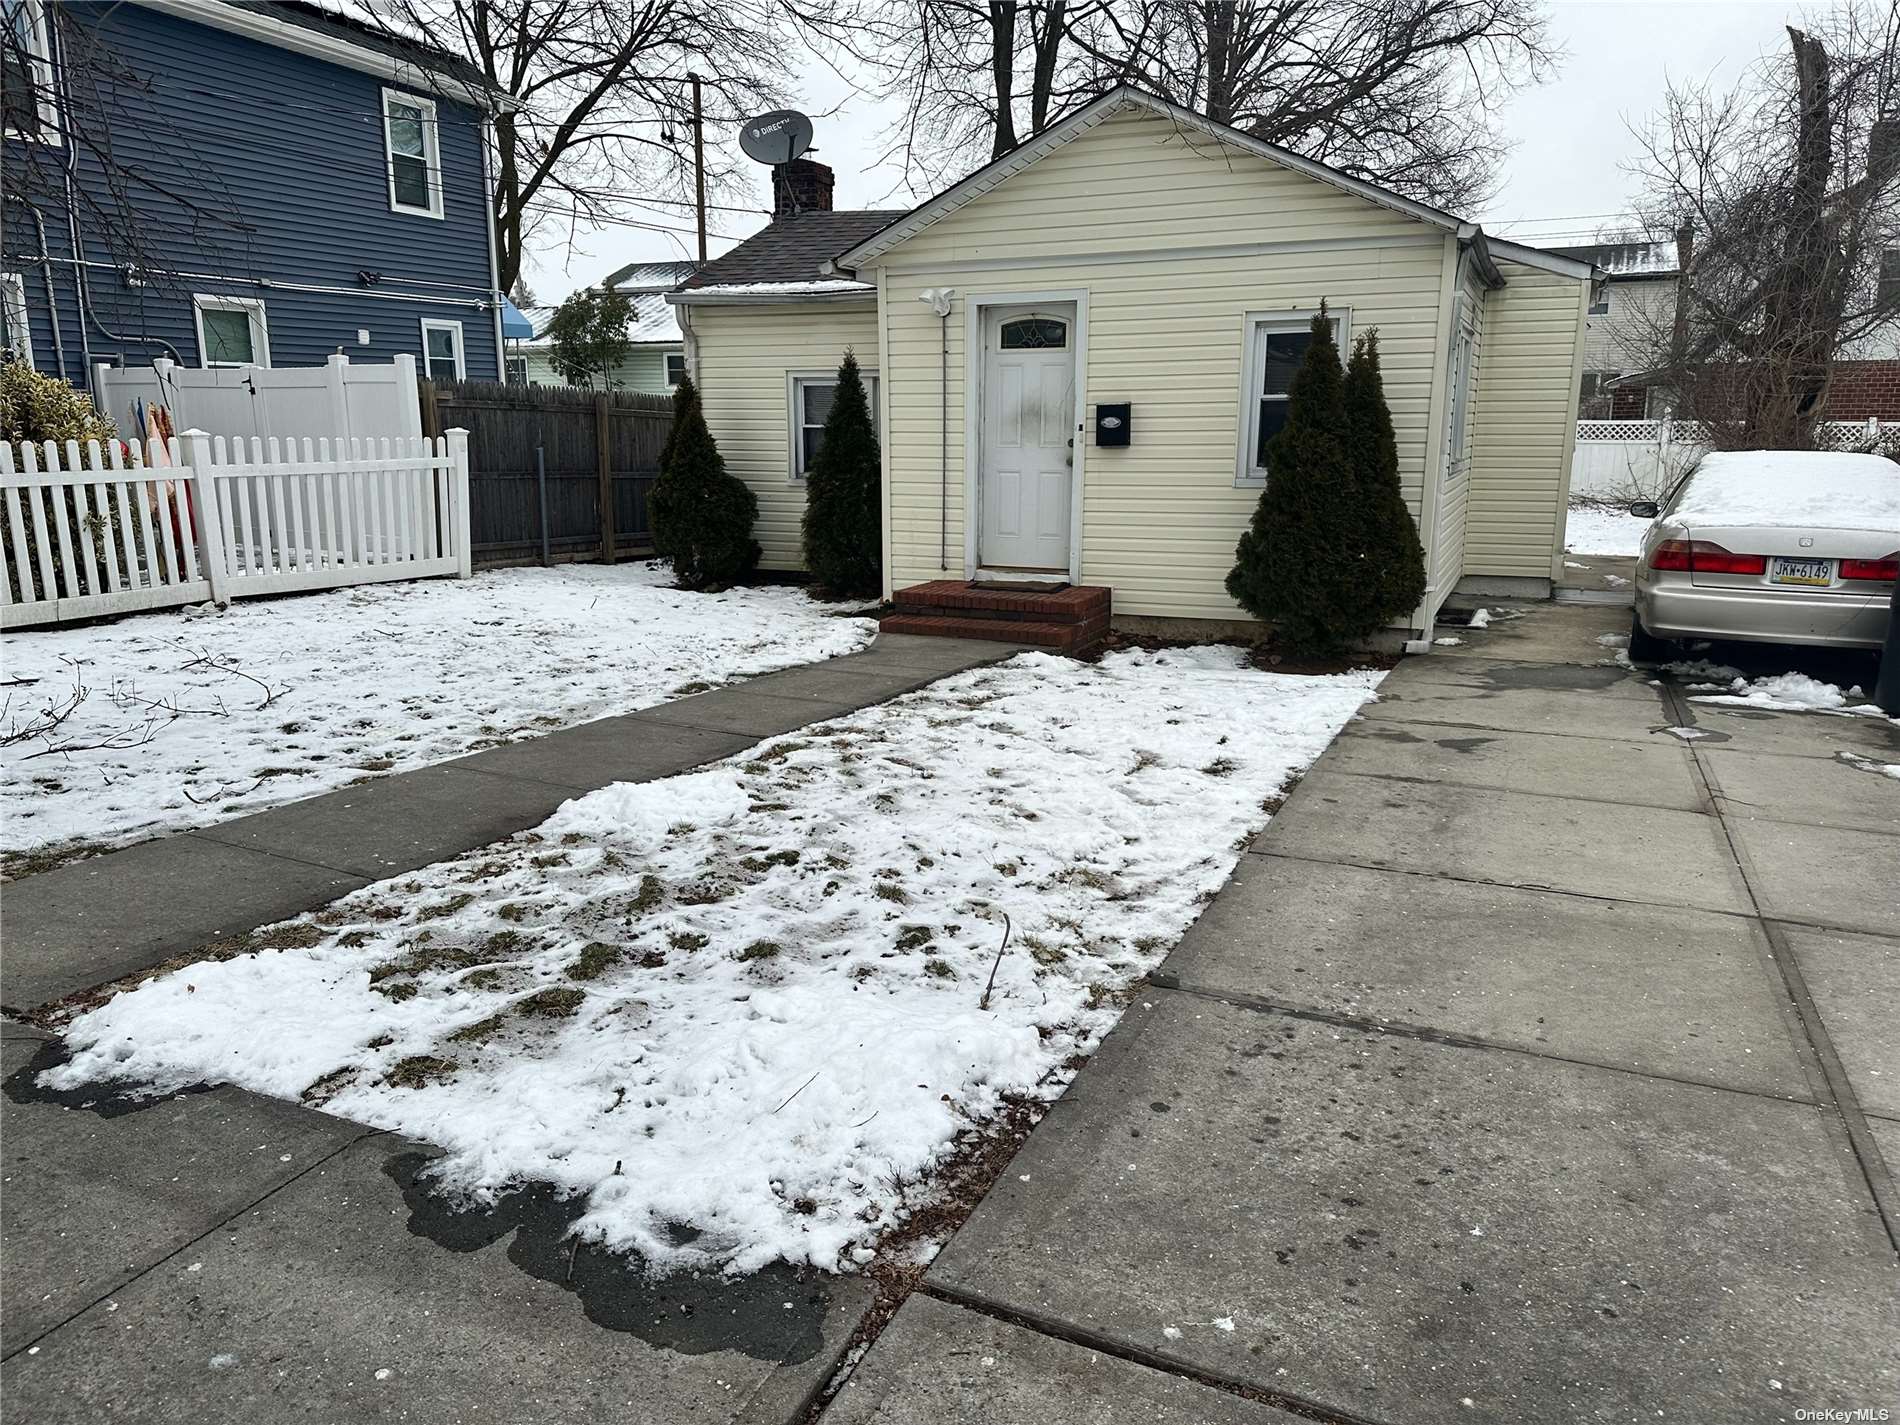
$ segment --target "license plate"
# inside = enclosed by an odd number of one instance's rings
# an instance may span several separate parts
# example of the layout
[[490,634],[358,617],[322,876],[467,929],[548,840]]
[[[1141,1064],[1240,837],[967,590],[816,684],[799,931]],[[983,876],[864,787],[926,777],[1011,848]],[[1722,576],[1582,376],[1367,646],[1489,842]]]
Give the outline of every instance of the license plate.
[[1827,586],[1832,582],[1833,560],[1824,559],[1804,559],[1777,557],[1772,560],[1770,574],[1771,582],[1782,584]]

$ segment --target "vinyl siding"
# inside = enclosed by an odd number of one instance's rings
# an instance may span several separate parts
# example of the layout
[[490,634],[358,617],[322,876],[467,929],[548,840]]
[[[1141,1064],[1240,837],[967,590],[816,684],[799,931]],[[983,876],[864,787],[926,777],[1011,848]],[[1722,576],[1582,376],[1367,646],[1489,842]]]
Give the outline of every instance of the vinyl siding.
[[[607,384],[611,389],[644,394],[670,395],[673,388],[666,382],[665,353],[682,351],[681,347],[637,347],[613,372]],[[572,384],[556,372],[546,351],[531,350],[523,353],[526,361],[528,383],[549,386],[566,386]]]
[[1558,572],[1570,456],[1573,447],[1588,283],[1502,262],[1506,287],[1488,294],[1482,337],[1486,371],[1474,407],[1473,457],[1465,527],[1464,572],[1468,575],[1553,579]]
[[861,366],[870,371],[877,367],[878,329],[874,302],[860,303],[815,302],[752,306],[698,306],[690,309],[692,365],[706,418],[729,472],[746,481],[759,499],[759,519],[754,532],[763,549],[762,567],[769,570],[803,569],[801,523],[805,507],[805,487],[791,478],[791,415],[787,390],[788,375],[835,371],[847,348],[854,351]]
[[[340,348],[356,362],[386,361],[401,351],[421,357],[421,317],[461,322],[468,375],[499,377],[490,279],[487,207],[481,168],[481,114],[471,106],[436,97],[444,208],[443,219],[393,212],[389,204],[381,109],[383,88],[427,92],[139,6],[84,2],[58,6],[64,31],[84,28],[138,81],[73,86],[76,124],[135,157],[154,184],[133,194],[139,225],[164,269],[142,285],[127,282],[122,269],[132,254],[79,205],[93,316],[83,329],[93,360],[147,364],[169,344],[187,364],[199,364],[191,297],[198,292],[259,298],[265,303],[273,365],[315,365]],[[7,203],[6,265],[24,269],[38,366],[53,369],[48,293],[37,269],[13,256],[37,252],[37,239],[23,204]],[[54,282],[69,379],[83,381],[80,309],[69,276]],[[58,193],[18,194],[42,213],[55,254],[68,250],[67,215]],[[108,213],[120,210],[91,152],[81,149],[77,181]],[[194,214],[157,190],[183,193],[203,211]]]
[[[1453,458],[1450,397],[1448,389],[1444,415],[1445,477],[1434,522],[1436,547],[1431,564],[1432,586],[1427,598],[1429,612],[1433,615],[1462,575],[1473,455],[1477,444],[1475,410],[1485,367],[1484,338],[1488,294],[1472,263],[1463,263],[1456,290],[1470,312],[1475,313],[1476,323],[1468,396],[1466,453],[1462,459]],[[1446,358],[1446,381],[1452,380],[1450,361],[1455,342],[1460,315],[1455,309]]]
[[[1089,296],[1080,574],[1086,583],[1110,585],[1120,614],[1225,620],[1246,617],[1222,588],[1237,542],[1259,499],[1258,488],[1235,486],[1247,312],[1311,310],[1323,299],[1349,309],[1353,332],[1378,327],[1406,494],[1416,516],[1428,448],[1438,320],[1447,249],[1442,232],[1247,154],[1144,114],[1108,120],[886,255],[884,321],[889,367],[885,383],[891,582],[896,586],[941,576],[940,490],[948,487],[948,569],[964,571],[965,320],[970,296],[1081,288]],[[957,288],[949,335],[947,481],[940,469],[939,321],[915,294],[929,285]],[[1133,402],[1133,440],[1125,449],[1093,448],[1093,406],[1114,401]],[[1327,247],[1247,253],[1234,245],[1316,240]],[[1181,253],[1188,243],[1231,247],[1217,254]]]

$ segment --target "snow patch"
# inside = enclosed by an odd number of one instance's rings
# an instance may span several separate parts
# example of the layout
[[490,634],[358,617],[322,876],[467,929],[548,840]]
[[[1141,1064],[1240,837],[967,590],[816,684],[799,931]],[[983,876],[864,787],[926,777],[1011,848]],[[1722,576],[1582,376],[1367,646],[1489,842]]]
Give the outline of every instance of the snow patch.
[[[575,1228],[583,1239],[642,1254],[652,1268],[751,1271],[775,1260],[847,1270],[903,1212],[960,1135],[1014,1099],[1055,1097],[1071,1056],[1090,1051],[1119,1014],[1120,994],[1166,955],[1267,819],[1261,804],[1314,759],[1379,684],[1377,671],[1309,678],[1256,671],[1236,649],[1114,653],[1094,665],[1033,653],[759,745],[701,771],[648,784],[612,786],[565,804],[537,830],[357,892],[298,922],[283,943],[153,978],[71,1023],[72,1062],[43,1076],[50,1085],[120,1079],[162,1091],[201,1081],[234,1083],[441,1145],[434,1180],[447,1193],[480,1199],[533,1180],[587,1201]],[[1002,912],[1014,931],[999,963]]]
[[[1864,693],[1857,685],[1844,689],[1798,672],[1789,672],[1750,680],[1736,675],[1723,692],[1692,692],[1690,700],[1703,703],[1757,708],[1778,711],[1815,712],[1835,715],[1885,717],[1880,707],[1864,701]],[[1702,685],[1716,688],[1720,684]]]
[[1469,621],[1468,627],[1475,629],[1483,629],[1488,627],[1492,620],[1492,616],[1487,608],[1479,608],[1473,612]]
[[[1573,504],[1567,511],[1564,552],[1609,557],[1635,557],[1640,551],[1641,539],[1652,521],[1630,515],[1623,509],[1594,504]],[[1566,568],[1587,568],[1591,566],[1566,561]]]

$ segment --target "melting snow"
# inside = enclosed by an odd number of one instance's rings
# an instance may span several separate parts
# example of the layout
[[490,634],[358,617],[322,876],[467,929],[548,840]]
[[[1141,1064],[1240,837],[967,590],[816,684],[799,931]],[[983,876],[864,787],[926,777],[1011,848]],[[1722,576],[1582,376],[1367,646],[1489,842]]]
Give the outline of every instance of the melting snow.
[[[1053,1098],[1066,1082],[1065,1059],[1091,1048],[1119,1014],[1117,993],[1154,967],[1267,819],[1261,803],[1315,757],[1379,683],[1378,672],[1306,677],[1258,672],[1231,648],[1113,654],[1094,666],[1034,653],[755,747],[711,768],[654,783],[615,785],[567,803],[536,831],[353,894],[239,956],[154,978],[70,1024],[71,1063],[46,1076],[64,1086],[117,1078],[161,1089],[222,1080],[439,1143],[442,1188],[480,1196],[532,1179],[588,1199],[577,1229],[588,1239],[639,1252],[656,1268],[754,1269],[778,1258],[835,1269],[872,1243],[961,1134],[1016,1096]],[[998,967],[988,1010],[978,1004],[993,965]],[[1005,912],[1013,932],[999,965]]]
[[117,844],[220,820],[570,724],[659,704],[696,684],[708,685],[855,651],[875,636],[871,621],[836,617],[792,587],[758,587],[709,596],[673,590],[663,565],[491,571],[466,581],[418,581],[235,604],[220,616],[189,621],[168,612],[84,627],[7,634],[7,677],[38,681],[9,688],[0,730],[27,726],[42,707],[87,690],[78,708],[48,735],[10,746],[0,781],[0,851],[36,851],[78,841]]
[[1736,675],[1723,692],[1693,692],[1691,701],[1715,704],[1752,707],[1770,710],[1819,712],[1837,715],[1884,716],[1880,708],[1864,701],[1864,693],[1857,685],[1844,689],[1797,672],[1789,672],[1750,680]]

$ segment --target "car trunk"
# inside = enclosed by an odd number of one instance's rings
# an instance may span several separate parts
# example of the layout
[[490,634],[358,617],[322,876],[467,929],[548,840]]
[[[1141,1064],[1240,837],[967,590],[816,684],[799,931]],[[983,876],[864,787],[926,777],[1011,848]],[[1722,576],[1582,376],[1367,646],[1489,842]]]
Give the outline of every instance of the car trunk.
[[[1689,574],[1694,586],[1765,590],[1792,589],[1811,594],[1836,594],[1846,597],[1887,596],[1893,581],[1841,578],[1843,560],[1889,560],[1895,553],[1896,537],[1892,532],[1821,528],[1783,528],[1755,525],[1694,524],[1686,524],[1687,538],[1697,541],[1698,551]],[[1699,548],[1704,542],[1736,555],[1763,557],[1761,569],[1733,573],[1722,569],[1723,558],[1704,556]]]

